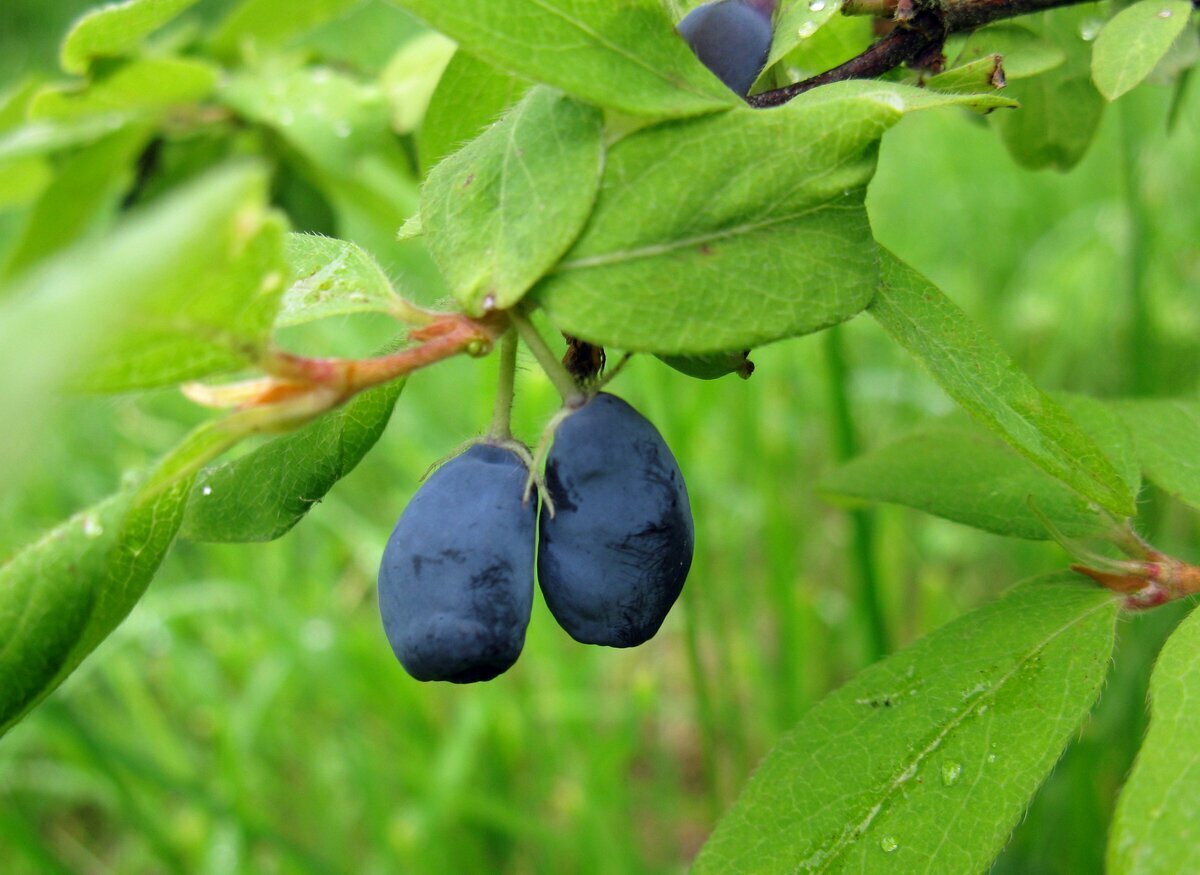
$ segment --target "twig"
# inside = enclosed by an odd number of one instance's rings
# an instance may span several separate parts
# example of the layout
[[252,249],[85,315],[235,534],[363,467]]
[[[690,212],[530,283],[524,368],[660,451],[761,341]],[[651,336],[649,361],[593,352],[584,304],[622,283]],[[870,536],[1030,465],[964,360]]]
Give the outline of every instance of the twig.
[[876,78],[904,64],[937,52],[948,35],[975,29],[991,22],[1080,3],[1086,0],[944,0],[932,5],[922,4],[916,14],[900,15],[906,4],[897,0],[848,0],[843,9],[843,14],[905,17],[894,29],[862,53],[837,67],[797,83],[751,96],[746,100],[752,107],[763,108],[779,106],[816,87],[838,81]]

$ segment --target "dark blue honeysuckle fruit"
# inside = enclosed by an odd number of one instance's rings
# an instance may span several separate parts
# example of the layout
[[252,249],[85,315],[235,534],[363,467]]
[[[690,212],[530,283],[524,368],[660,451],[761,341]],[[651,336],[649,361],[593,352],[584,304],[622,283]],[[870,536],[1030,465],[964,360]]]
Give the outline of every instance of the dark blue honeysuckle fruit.
[[771,18],[776,0],[719,0],[693,9],[677,26],[677,30],[705,66],[733,91],[743,97],[747,96],[767,60],[773,36]]
[[564,419],[557,429],[546,465],[546,488],[556,510],[553,518],[544,507],[540,517],[538,579],[549,608],[563,629],[579,642],[617,647],[637,646],[655,635],[682,590],[694,553],[694,529],[687,489],[676,461],[655,427],[631,406],[613,395],[601,393]]
[[522,500],[529,471],[524,461],[510,449],[480,444],[442,465],[420,488],[402,514],[386,546],[378,578],[379,604],[386,636],[404,669],[417,680],[463,683],[490,680],[510,668],[521,653],[531,612],[535,554],[536,497],[525,504]]

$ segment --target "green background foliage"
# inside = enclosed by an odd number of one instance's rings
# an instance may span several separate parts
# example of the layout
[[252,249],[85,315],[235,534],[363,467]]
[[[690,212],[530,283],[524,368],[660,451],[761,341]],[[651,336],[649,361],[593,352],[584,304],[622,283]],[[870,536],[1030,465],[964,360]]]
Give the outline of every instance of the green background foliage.
[[[948,867],[1003,872],[1100,872],[1106,852],[1118,871],[1138,871],[1148,842],[1176,849],[1157,859],[1188,866],[1175,817],[1131,818],[1187,765],[1192,677],[1193,618],[1154,668],[1150,740],[1113,823],[1117,797],[1141,744],[1154,657],[1190,604],[1119,619],[1107,594],[1066,573],[1010,588],[1067,562],[1027,502],[1071,537],[1104,527],[1089,499],[1119,515],[1137,508],[1140,529],[1166,551],[1197,560],[1195,440],[1200,280],[1200,89],[1177,82],[1192,43],[1148,36],[1091,5],[987,30],[954,44],[943,95],[902,82],[840,85],[766,114],[741,109],[670,34],[668,14],[694,4],[630,0],[630,19],[614,23],[599,0],[386,3],[382,0],[146,0],[90,20],[60,49],[60,37],[88,3],[11,0],[0,9],[0,551],[0,669],[3,724],[81,667],[0,741],[0,857],[7,872],[648,872],[723,869],[762,842],[755,864]],[[396,665],[377,620],[373,580],[389,529],[428,468],[487,427],[495,365],[460,359],[368,394],[288,435],[259,437],[197,474],[212,433],[191,431],[206,416],[166,387],[181,379],[243,369],[254,361],[278,304],[277,341],[312,354],[368,356],[390,347],[397,291],[422,303],[479,302],[475,237],[395,239],[423,202],[421,180],[526,94],[532,79],[630,114],[608,112],[595,214],[543,241],[546,218],[449,205],[447,224],[458,234],[501,220],[491,271],[560,326],[627,348],[716,353],[813,331],[874,306],[840,329],[756,348],[752,380],[691,381],[650,356],[636,356],[614,387],[659,426],[687,476],[697,522],[697,559],[683,598],[654,642],[630,652],[580,648],[555,626],[539,600],[520,664],[494,683],[466,688],[417,685]],[[830,67],[867,44],[866,24],[799,1],[784,3],[772,77]],[[533,443],[558,403],[547,378],[522,354],[514,432]],[[144,473],[191,432],[166,491],[138,492]],[[830,803],[828,828],[799,850],[791,824]],[[1003,95],[976,93],[997,51],[1013,84]],[[1103,61],[1118,38],[1145,48],[1118,70]],[[595,146],[592,111],[564,97],[584,140]],[[450,49],[398,6],[426,15],[461,42]],[[597,181],[583,176],[555,193],[589,203]],[[177,526],[182,533],[145,597],[133,607]],[[877,625],[897,652],[873,667]],[[971,840],[942,840],[959,810]],[[572,63],[548,61],[561,42],[580,45]],[[878,591],[879,616],[863,610],[864,580]],[[58,389],[121,390],[102,398]],[[565,260],[529,289],[566,246]]]

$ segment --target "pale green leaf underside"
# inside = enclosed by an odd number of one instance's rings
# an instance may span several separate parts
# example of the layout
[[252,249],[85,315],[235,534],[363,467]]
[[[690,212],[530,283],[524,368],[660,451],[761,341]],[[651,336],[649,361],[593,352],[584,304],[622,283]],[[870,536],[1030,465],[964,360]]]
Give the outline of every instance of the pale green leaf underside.
[[1144,80],[1167,53],[1173,43],[1187,25],[1192,13],[1192,4],[1186,0],[1141,0],[1122,10],[1105,24],[1095,42],[1092,60],[1092,76],[1098,90],[1110,101],[1115,100]]
[[1099,694],[1112,652],[1118,604],[1111,594],[1066,573],[1033,580],[870,668],[815,706],[765,759],[695,861],[694,873],[923,872],[984,873]]
[[426,174],[441,160],[473,139],[519,101],[529,87],[529,83],[478,59],[460,49],[451,60],[438,83],[418,135],[418,153],[422,174]]
[[1193,507],[1200,508],[1200,400],[1186,399],[1148,399],[1113,402],[1115,409],[1132,432],[1141,464],[1148,479]]
[[92,60],[98,58],[118,57],[130,53],[148,36],[197,2],[197,0],[125,0],[125,2],[111,3],[89,12],[75,23],[62,44],[60,55],[61,64],[66,71],[81,74],[86,72]]
[[274,323],[276,328],[290,327],[326,318],[361,313],[395,313],[399,298],[390,280],[370,254],[353,243],[317,235],[293,233],[287,235],[285,244],[286,256],[293,282],[284,293]]
[[392,0],[452,38],[472,54],[513,73],[554,86],[594,104],[639,115],[662,116],[689,116],[737,105],[739,99],[702,66],[678,35],[659,0],[626,0],[618,4],[605,0]]
[[497,124],[432,170],[421,192],[421,217],[427,244],[457,300],[472,315],[513,306],[568,249],[588,219],[600,181],[603,162],[603,117],[598,110],[547,87],[536,87]]
[[956,93],[972,93],[996,90],[1005,84],[1002,76],[1005,72],[1001,54],[984,56],[964,64],[952,67],[928,79],[925,86],[933,90]]
[[1200,808],[1200,613],[1193,611],[1168,639],[1159,656],[1150,681],[1151,723],[1129,778],[1120,796],[1111,828],[1107,859],[1107,872],[1111,875],[1170,875],[1200,871],[1200,823],[1195,815]]
[[[1076,492],[1038,468],[984,428],[959,414],[924,426],[868,452],[829,473],[821,482],[822,491],[845,497],[889,502],[911,507],[997,534],[1036,540],[1053,538],[1029,502],[1064,534],[1072,538],[1102,534],[1112,525]],[[1130,489],[1136,493],[1140,484],[1138,464],[1124,427],[1102,403],[1082,396],[1061,399],[1070,414],[1098,444],[1107,450]]]
[[0,735],[6,731],[55,688],[120,623],[141,596],[168,550],[181,519],[189,481],[184,480],[149,497],[126,494],[115,496],[73,517],[0,567]]
[[748,348],[785,337],[808,333],[848,319],[866,307],[878,278],[874,246],[864,209],[865,186],[873,175],[878,139],[908,111],[947,105],[1004,106],[1008,100],[985,95],[955,96],[882,83],[844,82],[814,90],[782,107],[770,110],[741,109],[708,117],[664,123],[637,131],[610,148],[596,208],[581,237],[549,276],[531,293],[557,327],[584,340],[625,349],[670,354],[706,353]]
[[367,392],[289,435],[275,438],[241,458],[204,469],[196,479],[180,536],[193,541],[226,542],[268,541],[280,537],[298,523],[341,478],[347,476],[383,434],[403,385],[401,380]]
[[881,250],[882,285],[869,310],[886,331],[928,368],[934,378],[954,400],[1033,463],[1121,519],[1135,514],[1134,491],[1099,447],[1052,398],[1041,392],[986,333],[929,281],[886,251]]

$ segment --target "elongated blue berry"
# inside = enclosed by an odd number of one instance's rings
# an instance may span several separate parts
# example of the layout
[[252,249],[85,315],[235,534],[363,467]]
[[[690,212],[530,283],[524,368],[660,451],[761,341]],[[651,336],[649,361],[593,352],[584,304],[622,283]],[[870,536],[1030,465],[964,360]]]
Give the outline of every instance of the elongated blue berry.
[[378,577],[379,603],[386,635],[401,664],[416,680],[464,683],[493,679],[513,665],[521,652],[531,611],[534,569],[536,501],[521,503],[529,469],[514,452],[495,446],[477,445],[443,465],[423,484],[403,512],[387,544]]
[[537,576],[548,606],[562,627],[578,641],[617,647],[637,646],[655,635],[681,591],[694,557],[694,529],[686,486],[674,457],[653,425],[623,400],[603,392],[566,418],[558,428],[546,467],[546,484],[557,513],[552,517],[542,509]]
[[719,0],[696,8],[679,23],[677,30],[700,60],[733,91],[745,98],[767,60],[773,36],[771,17],[775,0]]

